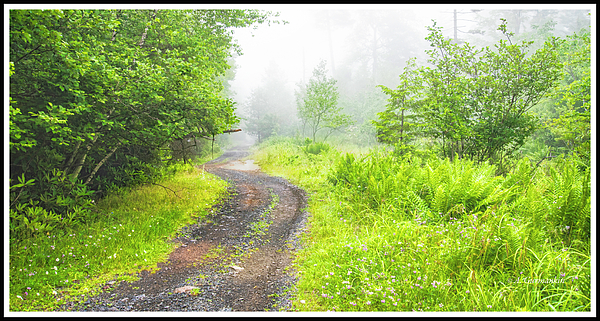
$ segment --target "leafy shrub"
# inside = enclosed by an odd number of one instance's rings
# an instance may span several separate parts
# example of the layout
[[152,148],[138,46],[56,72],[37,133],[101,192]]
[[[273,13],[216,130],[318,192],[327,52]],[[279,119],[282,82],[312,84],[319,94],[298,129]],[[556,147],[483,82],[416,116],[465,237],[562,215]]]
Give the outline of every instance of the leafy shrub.
[[377,214],[384,210],[393,212],[395,217],[410,219],[420,218],[428,222],[448,221],[452,218],[458,219],[471,214],[482,215],[490,209],[516,219],[529,226],[521,237],[527,247],[536,247],[545,237],[569,246],[574,242],[581,244],[588,243],[590,235],[590,194],[591,190],[589,169],[581,172],[575,160],[557,160],[544,168],[534,167],[526,157],[517,162],[515,168],[504,177],[495,175],[495,166],[487,164],[476,164],[468,160],[428,159],[422,167],[418,159],[397,156],[383,151],[375,151],[361,158],[349,153],[338,158],[328,175],[327,181],[342,193],[346,201],[353,204],[361,220],[376,220],[380,215],[364,215],[364,208]]
[[578,170],[576,163],[568,159],[561,159],[556,166],[548,167],[548,175],[550,179],[550,186],[544,195],[544,199],[547,205],[548,214],[547,219],[552,233],[567,245],[571,245],[572,242],[576,240],[584,243],[589,242],[591,231],[590,221],[591,215],[590,199],[591,195],[591,184],[590,186],[591,173],[589,169],[582,171]]
[[19,179],[19,183],[11,186],[10,201],[11,207],[9,212],[10,218],[11,239],[22,239],[38,233],[44,233],[55,229],[71,226],[89,218],[90,210],[93,206],[93,201],[90,197],[93,191],[88,190],[86,185],[80,182],[72,183],[64,176],[62,171],[54,169],[50,172],[45,174],[40,184],[45,189],[36,188],[34,178],[24,182],[24,175]]
[[331,147],[326,143],[322,142],[318,142],[316,143],[312,143],[304,148],[304,151],[307,153],[317,155],[324,151],[328,151]]
[[305,153],[310,154],[317,155],[323,152],[330,150],[331,146],[324,142],[313,142],[311,138],[306,138],[303,144],[302,151],[303,149]]

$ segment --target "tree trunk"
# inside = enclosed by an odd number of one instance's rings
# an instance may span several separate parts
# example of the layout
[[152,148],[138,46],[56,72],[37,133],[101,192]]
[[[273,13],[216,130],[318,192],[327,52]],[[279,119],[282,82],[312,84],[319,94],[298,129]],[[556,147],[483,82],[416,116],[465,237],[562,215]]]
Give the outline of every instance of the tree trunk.
[[454,39],[455,43],[458,43],[457,28],[457,11],[458,10],[454,9]]
[[303,45],[302,50],[302,70],[303,68],[302,79],[304,85],[306,83],[305,74],[306,74],[305,71],[305,49]]
[[403,139],[404,131],[404,108],[402,108],[401,111],[401,120],[400,137],[401,145],[405,144],[404,143]]
[[372,72],[373,82],[377,83],[377,56],[377,30],[375,26],[373,26],[374,35],[373,36],[372,58],[373,59]]
[[[147,36],[147,32],[149,28],[147,25],[141,37],[141,39],[139,43],[137,44],[141,47],[142,47],[144,43]],[[151,21],[155,20],[157,11],[158,10],[154,10],[151,19]]]
[[215,136],[213,133],[212,137],[211,148],[211,158],[214,158],[214,146]]
[[63,176],[66,176],[73,163],[74,159],[78,152],[82,141],[78,141],[76,144],[75,149],[72,154],[68,161],[64,167]]
[[[142,35],[141,34],[141,39],[139,43],[138,44],[139,47],[141,48],[145,42],[145,40],[147,36],[147,32],[149,28],[149,26],[146,26]],[[155,19],[157,10],[154,10],[153,14],[152,15],[151,20],[153,20]],[[136,64],[136,60],[137,59],[133,58],[133,65],[129,67],[129,70],[132,70],[132,66]]]
[[85,152],[80,159],[75,168],[70,178],[73,183],[75,183],[84,164],[88,153],[96,142],[99,135],[95,135],[94,139],[86,146],[86,150]]
[[304,121],[304,119],[302,123],[303,125],[302,135],[304,138],[305,134],[306,121]]
[[110,153],[105,156],[95,167],[90,175],[85,182],[84,185],[87,185],[93,178],[99,169],[115,152],[121,144],[121,142],[119,142],[110,152]]
[[520,34],[520,29],[522,22],[522,16],[523,10],[517,10],[515,15],[516,19],[515,24],[515,36]]
[[[117,32],[116,28],[113,32],[111,39],[111,42],[114,42],[116,38]],[[116,19],[118,20],[120,17],[121,10],[120,8],[117,12]]]

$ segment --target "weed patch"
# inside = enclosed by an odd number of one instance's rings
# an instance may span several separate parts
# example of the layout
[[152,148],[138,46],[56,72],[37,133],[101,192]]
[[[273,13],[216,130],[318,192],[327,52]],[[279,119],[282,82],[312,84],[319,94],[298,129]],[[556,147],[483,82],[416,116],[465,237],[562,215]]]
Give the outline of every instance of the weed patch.
[[494,166],[462,160],[426,159],[395,156],[383,150],[374,150],[368,153],[342,153],[333,148],[315,154],[305,152],[302,142],[280,139],[264,143],[253,157],[267,173],[284,177],[309,191],[310,231],[303,236],[304,247],[297,254],[295,266],[300,276],[294,295],[293,309],[297,311],[591,311],[590,201],[589,170],[581,171],[570,159],[557,160],[540,167],[534,167],[529,160],[523,158],[507,176],[496,176]]

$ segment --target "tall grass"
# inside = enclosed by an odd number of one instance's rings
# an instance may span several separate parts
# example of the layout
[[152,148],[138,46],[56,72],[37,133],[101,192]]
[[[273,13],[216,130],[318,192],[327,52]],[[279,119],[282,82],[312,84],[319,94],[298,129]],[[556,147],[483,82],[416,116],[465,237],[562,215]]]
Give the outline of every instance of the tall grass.
[[590,274],[590,172],[578,170],[576,164],[568,160],[561,160],[536,168],[525,158],[507,176],[495,176],[495,166],[461,160],[451,161],[439,159],[399,158],[379,149],[368,153],[340,153],[333,148],[318,155],[304,153],[293,140],[281,140],[263,145],[253,156],[265,171],[285,177],[309,190],[310,231],[304,238],[305,247],[299,252],[296,262],[300,275],[294,308],[302,311],[591,311]]
[[181,227],[193,222],[197,217],[204,217],[209,209],[225,192],[225,182],[188,164],[182,167],[156,185],[145,185],[137,188],[116,190],[96,204],[94,211],[96,215],[85,223],[67,229],[36,235],[32,238],[10,243],[10,311],[38,311],[51,310],[70,300],[82,300],[98,291],[102,283],[110,279],[131,279],[133,273],[141,269],[151,269],[166,258],[176,244],[168,242]]

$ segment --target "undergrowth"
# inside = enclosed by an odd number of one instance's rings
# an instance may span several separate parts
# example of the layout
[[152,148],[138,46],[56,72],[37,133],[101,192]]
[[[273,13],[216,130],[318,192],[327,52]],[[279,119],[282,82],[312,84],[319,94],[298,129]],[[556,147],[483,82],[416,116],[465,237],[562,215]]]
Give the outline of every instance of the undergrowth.
[[278,138],[262,144],[253,157],[266,173],[284,177],[309,191],[310,230],[303,238],[304,246],[297,254],[295,267],[300,276],[293,305],[296,311],[591,311],[590,187],[590,169],[579,169],[570,159],[558,159],[537,166],[524,157],[507,176],[495,176],[495,166],[462,160],[451,161],[437,158],[398,157],[383,150],[375,149],[368,153],[342,152],[335,148],[321,148],[319,153],[305,153],[302,141]]
[[192,223],[199,217],[204,217],[210,209],[226,191],[225,182],[188,164],[180,167],[166,178],[155,184],[149,184],[134,188],[115,190],[92,207],[95,216],[80,224],[33,235],[29,238],[20,240],[12,239],[10,243],[9,273],[10,311],[51,311],[68,301],[81,301],[99,291],[102,284],[110,279],[131,280],[133,273],[143,269],[154,269],[157,263],[165,260],[176,244],[167,241],[183,226]]

